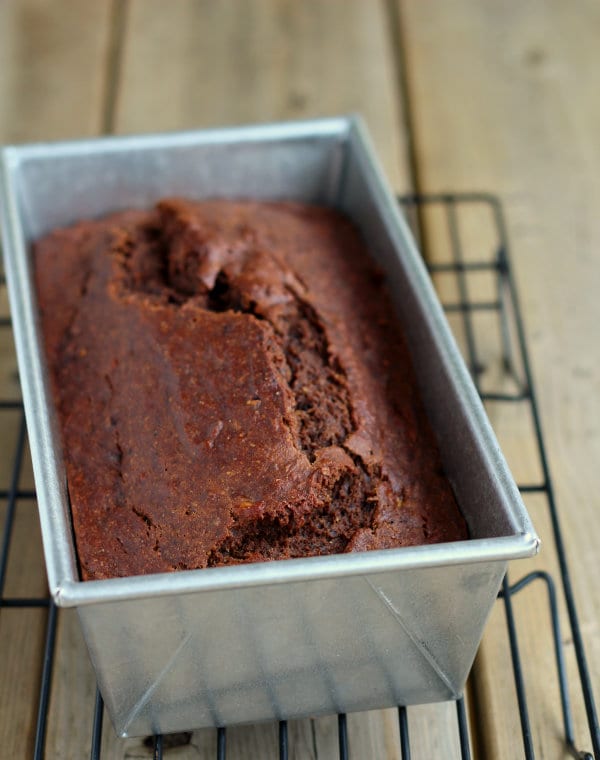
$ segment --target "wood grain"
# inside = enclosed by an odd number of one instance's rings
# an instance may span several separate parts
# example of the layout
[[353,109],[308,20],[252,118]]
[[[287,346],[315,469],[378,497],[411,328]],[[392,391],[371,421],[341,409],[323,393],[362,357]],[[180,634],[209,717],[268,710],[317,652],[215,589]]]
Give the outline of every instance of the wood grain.
[[[3,752],[9,757],[29,757],[32,751],[41,669],[41,657],[45,639],[46,612],[43,608],[26,610],[3,608],[0,615],[0,726]],[[47,593],[37,510],[34,500],[19,500],[16,504],[12,526],[12,550],[8,555],[3,597],[7,598],[26,597],[42,597]],[[12,471],[16,464],[17,443],[22,416],[20,412],[3,412],[2,442],[6,448],[6,463]],[[5,502],[0,509],[0,525],[8,526],[5,520],[9,506]],[[10,482],[10,474],[2,472],[9,477],[1,481],[3,485]]]
[[0,4],[0,136],[2,142],[40,141],[78,137],[97,133],[101,126],[111,0],[8,0]]
[[[600,229],[598,225],[600,146],[597,139],[600,105],[595,74],[599,60],[597,39],[600,28],[600,10],[592,3],[533,2],[480,3],[469,0],[422,3],[400,0],[399,7],[408,71],[409,92],[420,190],[489,189],[499,193],[505,204],[545,433],[594,681],[600,674],[600,590],[597,584],[598,500],[600,345],[597,338],[600,304],[596,296],[600,279]],[[562,757],[561,729],[543,589],[528,590],[516,602],[533,723],[540,756]],[[496,611],[476,670],[486,758],[516,757],[522,754],[502,611]],[[490,410],[509,458],[522,476],[539,469],[531,452],[522,452],[528,424],[517,411],[508,418]],[[513,568],[513,579],[532,566],[548,567],[558,577],[545,505],[538,499],[529,500],[532,513],[545,544],[540,560]],[[585,748],[588,743],[570,641],[562,614],[563,628],[576,710],[577,734]],[[432,238],[441,234],[433,222],[427,229]]]
[[126,19],[127,30],[117,102],[115,124],[117,132],[157,131],[324,116],[358,111],[365,117],[393,186],[400,190],[408,187],[409,180],[399,98],[397,97],[394,60],[383,4],[377,0],[333,0],[296,3],[289,0],[257,0],[234,3],[198,3],[191,0],[174,0],[165,14],[162,0],[132,0]]

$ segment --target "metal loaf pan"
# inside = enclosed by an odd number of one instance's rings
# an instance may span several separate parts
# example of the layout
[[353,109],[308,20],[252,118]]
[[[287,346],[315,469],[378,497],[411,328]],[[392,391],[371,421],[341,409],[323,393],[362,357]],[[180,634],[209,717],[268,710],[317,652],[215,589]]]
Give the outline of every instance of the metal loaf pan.
[[[60,607],[76,607],[104,699],[118,734],[125,736],[450,699],[460,695],[508,561],[536,553],[539,543],[451,334],[410,234],[376,162],[362,123],[354,117],[154,136],[126,137],[5,148],[2,153],[1,208],[6,269],[51,595]],[[295,199],[337,206],[360,226],[370,249],[386,273],[409,342],[425,404],[440,445],[443,462],[472,535],[471,540],[438,545],[87,582],[78,579],[63,462],[46,376],[31,274],[30,242],[53,228],[127,207],[146,207],[160,197],[174,194],[196,198],[209,196]]]

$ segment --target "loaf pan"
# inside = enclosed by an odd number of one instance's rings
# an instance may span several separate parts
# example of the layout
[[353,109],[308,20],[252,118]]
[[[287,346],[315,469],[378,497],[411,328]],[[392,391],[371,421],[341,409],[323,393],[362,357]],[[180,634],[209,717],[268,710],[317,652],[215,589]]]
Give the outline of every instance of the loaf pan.
[[[538,540],[459,353],[406,224],[384,180],[360,118],[343,118],[194,132],[7,147],[2,151],[1,204],[5,264],[37,492],[50,592],[58,606],[76,608],[105,703],[119,735],[128,736],[446,700],[460,696],[508,561],[536,553]],[[470,540],[443,544],[84,582],[79,581],[60,438],[52,406],[39,327],[30,256],[31,242],[51,229],[121,209],[150,206],[157,198],[174,195],[294,200],[331,205],[347,213],[361,229],[374,256],[384,271],[409,343],[425,405],[440,446],[443,463],[470,531]]]

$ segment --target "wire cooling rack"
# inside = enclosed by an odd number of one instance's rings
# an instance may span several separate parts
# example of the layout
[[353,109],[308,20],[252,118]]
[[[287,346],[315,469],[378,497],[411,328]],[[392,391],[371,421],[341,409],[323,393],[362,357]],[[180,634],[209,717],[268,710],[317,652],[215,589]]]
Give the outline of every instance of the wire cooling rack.
[[[600,729],[554,496],[531,373],[523,323],[509,261],[507,234],[501,206],[496,197],[481,193],[402,196],[399,200],[415,230],[422,215],[434,211],[438,216],[442,233],[429,243],[431,275],[440,287],[442,300],[478,390],[484,402],[500,413],[499,407],[517,404],[526,405],[533,421],[532,436],[542,473],[539,481],[519,485],[522,495],[539,494],[545,499],[551,523],[560,576],[559,587],[563,595],[578,668],[579,681],[569,689],[558,613],[559,593],[550,574],[543,571],[532,572],[512,583],[504,579],[498,602],[504,609],[522,738],[523,757],[532,760],[535,756],[535,740],[529,715],[527,691],[519,643],[519,633],[513,610],[513,597],[528,586],[545,587],[552,633],[561,704],[565,751],[578,760],[600,760]],[[0,498],[6,502],[6,508],[0,550],[0,612],[7,608],[47,608],[47,620],[35,731],[34,759],[45,758],[45,743],[56,641],[57,609],[48,597],[34,598],[6,597],[4,593],[9,553],[19,549],[12,541],[16,511],[21,503],[35,499],[35,492],[18,487],[26,445],[26,431],[21,402],[9,399],[0,399],[0,435],[5,435],[5,413],[21,412],[9,483],[0,484]],[[491,244],[480,256],[464,240],[463,218],[476,208]],[[103,705],[101,696],[97,692],[93,714],[87,715],[83,706],[80,720],[93,722],[90,756],[93,760],[106,760],[102,746]],[[464,699],[455,702],[458,743],[463,760],[470,760],[472,750]],[[584,699],[590,736],[575,738],[570,699],[576,689]],[[489,349],[481,343],[489,340],[489,319],[494,322],[498,344],[499,374],[495,385],[488,382]],[[169,746],[189,742],[191,733],[175,737],[148,737],[147,744],[155,760],[169,754]],[[411,759],[408,713],[410,708],[398,706],[399,748],[402,760]],[[488,277],[493,295],[489,299],[476,301],[469,298],[470,278],[483,275]],[[346,715],[338,715],[338,755],[341,760],[349,760],[351,753]],[[287,721],[279,722],[278,748],[280,760],[287,760],[291,753]],[[216,760],[227,759],[227,731],[224,727],[217,729]],[[477,323],[480,315],[486,315],[488,327],[483,333]],[[11,330],[10,318],[0,318],[0,330]],[[587,742],[591,743],[592,753],[582,748]]]

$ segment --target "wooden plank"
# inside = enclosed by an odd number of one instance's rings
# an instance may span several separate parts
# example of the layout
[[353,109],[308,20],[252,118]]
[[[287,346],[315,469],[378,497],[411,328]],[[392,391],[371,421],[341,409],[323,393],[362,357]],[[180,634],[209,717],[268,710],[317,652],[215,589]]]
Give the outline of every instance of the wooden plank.
[[[59,616],[57,632],[57,643],[54,666],[53,687],[50,707],[46,751],[47,757],[66,758],[83,758],[89,756],[91,743],[93,714],[95,698],[95,679],[82,636],[76,613],[71,610],[63,610]],[[76,695],[75,699],[68,697],[71,693]]]
[[[38,699],[39,683],[47,614],[45,609],[2,609],[0,616],[0,733],[3,750],[7,757],[31,757]],[[42,597],[46,595],[46,585],[40,533],[35,502],[31,500],[21,500],[16,503],[12,527],[12,550],[8,553],[3,598]],[[18,432],[21,426],[21,412],[4,412],[0,414],[2,424],[2,442],[6,456],[6,477],[0,481],[3,487],[9,484],[17,452]],[[8,506],[5,502],[0,507],[0,525],[6,525],[5,520]]]
[[96,134],[102,122],[104,81],[111,0],[85,0],[76,3],[71,0],[10,0],[0,4],[0,136],[1,142],[19,142],[60,139]]
[[[451,702],[437,704],[407,707],[408,729],[411,757],[418,759],[443,757],[448,760],[457,760],[461,757],[458,735],[455,704]],[[400,734],[398,709],[392,709],[353,713],[347,715],[347,731],[349,751],[352,758],[380,758],[384,760],[401,760]],[[338,757],[338,722],[336,716],[329,716],[315,721],[315,733],[319,759],[325,760]]]
[[6,609],[0,617],[0,643],[2,654],[0,661],[0,677],[2,685],[0,692],[0,734],[3,752],[6,757],[32,757],[40,666],[40,655],[43,649],[46,614],[44,610],[34,609],[21,610],[17,609]]
[[161,0],[132,0],[127,18],[127,42],[123,55],[115,123],[117,132],[143,132],[314,117],[356,112],[364,115],[392,184],[399,190],[409,188],[409,176],[390,40],[386,32],[387,19],[381,2],[366,0],[291,3],[267,0],[237,3],[197,3],[192,0],[174,0],[166,13]]
[[[598,208],[600,201],[600,152],[597,136],[600,113],[596,78],[600,11],[594,4],[579,2],[568,7],[555,0],[542,3],[479,3],[474,0],[416,2],[397,0],[405,49],[420,190],[488,189],[499,193],[505,204],[544,428],[593,679],[597,684],[600,673],[600,588],[596,582],[600,518],[596,505],[599,488],[600,348],[596,333],[600,310],[596,292],[600,283]],[[532,721],[539,756],[557,757],[561,752],[561,724],[544,590],[538,587],[515,600]],[[476,679],[484,742],[481,754],[487,758],[522,757],[503,610],[494,613],[479,660]],[[529,436],[518,413],[501,416],[490,410],[509,458],[523,475],[540,469],[531,452],[523,452],[523,440]],[[540,560],[513,567],[513,579],[532,567],[547,567],[559,579],[546,507],[538,496],[528,502],[545,544]],[[562,609],[563,634],[576,711],[576,731],[583,748],[589,748],[572,647]],[[427,226],[428,239],[439,239],[441,226],[433,221]],[[477,231],[471,241],[477,246]]]

